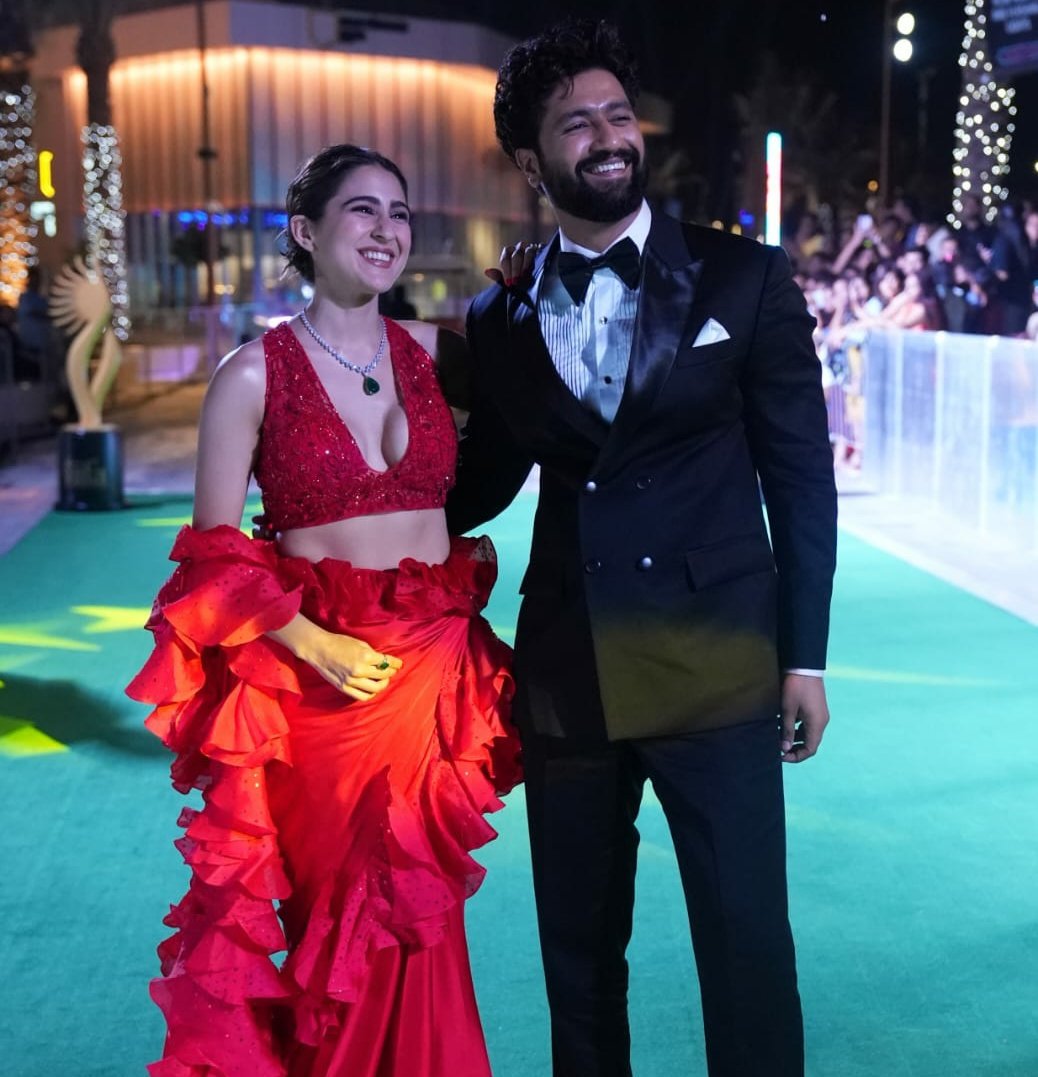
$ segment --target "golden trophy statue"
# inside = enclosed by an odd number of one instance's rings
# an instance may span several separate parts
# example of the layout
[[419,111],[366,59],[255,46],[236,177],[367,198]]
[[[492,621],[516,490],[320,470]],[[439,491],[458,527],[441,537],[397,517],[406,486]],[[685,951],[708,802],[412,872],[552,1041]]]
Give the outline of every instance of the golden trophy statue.
[[102,421],[103,404],[118,372],[122,357],[120,344],[112,328],[112,305],[107,287],[99,275],[77,256],[57,277],[52,285],[49,310],[55,323],[74,336],[68,348],[65,367],[67,382],[77,413],[77,421],[65,425],[59,433],[59,510],[109,510],[123,507],[123,463],[121,434],[117,427]]

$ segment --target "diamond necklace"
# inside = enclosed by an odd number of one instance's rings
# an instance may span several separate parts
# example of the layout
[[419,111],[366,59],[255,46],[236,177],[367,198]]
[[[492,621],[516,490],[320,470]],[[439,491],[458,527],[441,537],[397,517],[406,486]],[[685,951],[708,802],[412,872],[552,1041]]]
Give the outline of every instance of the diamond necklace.
[[378,364],[383,356],[387,341],[385,319],[380,316],[380,340],[374,356],[370,362],[363,366],[353,363],[321,337],[309,320],[304,308],[299,315],[302,325],[320,347],[345,368],[363,376],[362,388],[365,395],[376,395],[380,390],[380,383],[369,374]]

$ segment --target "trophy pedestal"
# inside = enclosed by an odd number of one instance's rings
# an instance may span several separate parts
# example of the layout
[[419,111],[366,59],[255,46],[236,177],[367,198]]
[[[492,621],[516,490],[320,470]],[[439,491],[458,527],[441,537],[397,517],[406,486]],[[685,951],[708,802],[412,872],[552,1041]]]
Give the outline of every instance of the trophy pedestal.
[[123,485],[123,456],[121,431],[113,425],[105,424],[99,427],[88,429],[69,423],[60,430],[58,439],[59,459],[59,498],[55,508],[65,511],[110,511],[124,508]]

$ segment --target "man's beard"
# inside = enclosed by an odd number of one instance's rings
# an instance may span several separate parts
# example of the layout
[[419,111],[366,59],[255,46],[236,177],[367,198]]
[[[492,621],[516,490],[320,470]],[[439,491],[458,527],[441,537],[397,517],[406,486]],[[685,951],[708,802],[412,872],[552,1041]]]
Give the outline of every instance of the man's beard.
[[[599,223],[614,223],[637,211],[643,201],[648,181],[648,169],[638,152],[631,148],[623,151],[605,152],[587,157],[578,163],[574,172],[542,163],[542,182],[544,189],[555,208],[579,219]],[[608,188],[596,188],[585,178],[585,172],[596,164],[619,158],[632,166],[631,179],[624,185],[612,185]]]

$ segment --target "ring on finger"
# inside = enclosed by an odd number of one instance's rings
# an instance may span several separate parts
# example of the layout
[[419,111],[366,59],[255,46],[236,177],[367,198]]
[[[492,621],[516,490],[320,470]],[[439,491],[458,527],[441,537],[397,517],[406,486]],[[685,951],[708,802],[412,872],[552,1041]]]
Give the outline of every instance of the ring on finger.
[[375,668],[379,670],[384,670],[388,669],[390,664],[387,656],[383,655],[382,660]]

